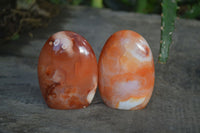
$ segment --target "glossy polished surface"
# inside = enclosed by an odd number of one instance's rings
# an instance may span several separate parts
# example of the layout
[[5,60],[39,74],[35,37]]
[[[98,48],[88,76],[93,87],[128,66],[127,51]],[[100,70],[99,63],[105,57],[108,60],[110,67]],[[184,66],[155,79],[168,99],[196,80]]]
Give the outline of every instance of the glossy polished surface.
[[118,109],[130,110],[134,110],[141,109],[145,107],[149,101],[152,94],[153,89],[154,85],[154,63],[152,54],[149,45],[143,37],[137,33],[129,30],[123,30],[115,33],[108,39],[101,53],[98,66],[99,74],[99,88],[101,96],[105,103],[110,107]]
[[47,41],[41,51],[39,59],[38,68],[38,75],[40,87],[43,96],[48,106],[52,108],[59,109],[73,109],[84,108],[88,106],[91,102],[95,94],[97,85],[98,76],[97,63],[95,55],[91,47],[87,41],[81,36],[76,33],[68,31],[61,31],[51,36]]

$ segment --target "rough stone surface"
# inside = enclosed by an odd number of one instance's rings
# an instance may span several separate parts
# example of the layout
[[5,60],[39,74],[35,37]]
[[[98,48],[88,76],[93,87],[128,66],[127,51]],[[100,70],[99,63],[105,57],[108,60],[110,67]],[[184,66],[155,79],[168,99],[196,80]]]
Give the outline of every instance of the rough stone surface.
[[[9,42],[5,44],[1,44],[0,53],[0,133],[22,133],[26,132],[31,133],[56,133],[54,132],[64,133],[68,132],[73,133],[140,133],[144,132],[155,133],[200,133],[200,127],[200,57],[199,46],[200,38],[200,22],[192,20],[177,20],[176,25],[176,29],[174,35],[174,42],[171,48],[168,64],[162,65],[157,63],[157,59],[159,51],[160,29],[160,17],[155,15],[145,15],[121,12],[116,12],[108,10],[94,9],[86,7],[71,7],[62,12],[60,16],[54,18],[48,28],[36,30],[33,32],[34,38],[30,39],[27,35],[22,36],[19,40]],[[48,108],[43,99],[40,91],[37,76],[37,65],[39,53],[42,47],[49,36],[58,31],[63,30],[71,30],[78,33],[86,38],[92,46],[97,57],[99,57],[100,51],[108,37],[115,32],[124,29],[128,29],[133,30],[141,34],[148,41],[153,53],[155,61],[155,69],[156,75],[154,91],[149,104],[145,109],[138,111],[125,111],[108,108],[102,101],[98,92],[89,108],[77,110],[56,110]]]

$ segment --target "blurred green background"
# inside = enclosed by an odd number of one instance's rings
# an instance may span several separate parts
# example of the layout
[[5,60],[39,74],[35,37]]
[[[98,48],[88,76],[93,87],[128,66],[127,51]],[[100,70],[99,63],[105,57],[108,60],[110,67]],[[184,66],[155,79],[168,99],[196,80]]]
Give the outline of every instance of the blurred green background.
[[[50,0],[50,2],[58,4],[67,3],[73,5],[84,5],[96,7],[101,8],[109,8],[113,10],[119,10],[131,12],[135,12],[147,14],[160,14],[161,12],[161,4],[162,0]],[[178,0],[178,5],[179,7],[178,12],[178,16],[185,18],[196,19],[200,19],[200,0]]]
[[[71,5],[75,6],[79,5],[86,6],[90,6],[96,8],[108,8],[113,10],[142,13],[145,14],[161,14],[161,0],[1,0],[0,3],[0,39],[7,40],[13,40],[18,39],[20,34],[24,32],[31,31],[31,30],[35,28],[47,26],[50,19],[58,14],[61,8],[65,5]],[[179,0],[178,5],[177,16],[182,18],[191,19],[195,19],[200,20],[200,0]],[[29,36],[32,37],[33,35],[29,32]]]
[[156,14],[161,15],[161,26],[160,53],[158,57],[161,64],[166,64],[168,58],[170,46],[173,41],[172,39],[172,35],[175,28],[175,21],[177,17],[188,19],[193,19],[200,20],[200,0],[1,0],[0,3],[0,44],[5,45],[2,42],[19,39],[21,34],[24,33],[28,34],[30,38],[33,38],[32,30],[36,28],[48,26],[50,20],[55,16],[59,14],[60,10],[64,8],[66,11],[68,5],[77,6],[81,5],[82,6],[87,6],[101,9],[106,8],[117,11],[133,12],[145,14]]

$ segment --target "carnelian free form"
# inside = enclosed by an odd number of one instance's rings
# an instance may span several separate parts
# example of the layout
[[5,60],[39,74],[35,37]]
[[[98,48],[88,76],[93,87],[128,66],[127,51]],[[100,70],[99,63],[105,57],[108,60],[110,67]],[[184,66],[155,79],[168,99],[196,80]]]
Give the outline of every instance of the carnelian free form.
[[99,90],[102,98],[105,103],[110,107],[118,109],[130,110],[134,110],[141,109],[145,107],[149,101],[152,94],[153,89],[154,85],[154,65],[153,56],[150,48],[148,44],[144,38],[136,32],[128,30],[123,30],[117,32],[110,36],[110,37],[105,44],[102,51],[100,56],[98,65],[99,77]]
[[97,85],[98,76],[97,61],[94,53],[90,45],[86,40],[86,39],[76,33],[69,31],[62,31],[57,33],[56,33],[49,38],[46,42],[42,49],[39,57],[38,68],[38,75],[40,88],[43,96],[48,106],[52,108],[59,109],[73,109],[84,108],[88,106],[91,102],[95,94]]

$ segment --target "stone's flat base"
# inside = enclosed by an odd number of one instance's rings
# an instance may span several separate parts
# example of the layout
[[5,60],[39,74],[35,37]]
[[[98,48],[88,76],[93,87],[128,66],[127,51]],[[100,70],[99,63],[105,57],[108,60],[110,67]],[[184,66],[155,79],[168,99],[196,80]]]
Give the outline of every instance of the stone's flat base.
[[[200,131],[200,83],[200,55],[199,51],[200,47],[199,43],[200,41],[200,22],[191,20],[177,20],[174,36],[174,42],[171,47],[169,60],[167,65],[161,65],[157,63],[157,59],[159,51],[160,31],[160,17],[155,15],[144,15],[132,13],[110,11],[106,9],[96,9],[85,7],[69,7],[68,10],[64,9],[60,16],[54,18],[48,28],[34,31],[34,38],[30,39],[26,35],[18,40],[5,44],[1,44],[0,53],[0,133],[18,133],[26,132],[33,133],[37,132],[48,133],[56,133],[54,132],[64,133],[68,132],[73,133],[138,133],[148,132],[149,133],[199,133]],[[138,111],[125,111],[108,108],[101,100],[99,93],[97,93],[92,103],[88,108],[77,110],[56,110],[48,108],[41,95],[37,78],[37,65],[39,53],[42,47],[49,36],[58,31],[63,30],[70,30],[78,33],[86,38],[93,48],[97,57],[98,57],[105,42],[110,35],[117,31],[124,29],[128,29],[133,30],[141,34],[148,41],[155,59],[155,71],[156,75],[154,92],[149,104],[145,109]]]

